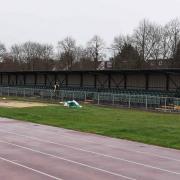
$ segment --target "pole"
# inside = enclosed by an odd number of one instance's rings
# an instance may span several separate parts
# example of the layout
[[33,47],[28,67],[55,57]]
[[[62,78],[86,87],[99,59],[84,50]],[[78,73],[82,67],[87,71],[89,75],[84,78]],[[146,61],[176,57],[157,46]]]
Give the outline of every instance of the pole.
[[129,108],[131,108],[131,96],[129,94],[129,102],[128,105],[129,103]]
[[98,106],[100,102],[99,96],[99,92],[98,94]]
[[146,95],[146,102],[145,100],[146,105],[146,109],[148,109],[148,99]]

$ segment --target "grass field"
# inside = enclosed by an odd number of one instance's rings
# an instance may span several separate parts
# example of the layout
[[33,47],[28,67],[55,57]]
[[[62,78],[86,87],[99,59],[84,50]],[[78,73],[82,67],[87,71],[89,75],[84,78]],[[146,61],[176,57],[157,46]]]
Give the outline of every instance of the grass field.
[[131,140],[136,141],[173,148],[180,149],[180,115],[176,114],[165,114],[148,112],[133,110],[107,108],[88,105],[85,106],[81,109],[70,109],[55,105],[50,105],[46,107],[16,108],[10,108],[0,107],[0,116],[5,117],[38,123],[43,124],[66,128],[76,130],[93,133],[113,137]]

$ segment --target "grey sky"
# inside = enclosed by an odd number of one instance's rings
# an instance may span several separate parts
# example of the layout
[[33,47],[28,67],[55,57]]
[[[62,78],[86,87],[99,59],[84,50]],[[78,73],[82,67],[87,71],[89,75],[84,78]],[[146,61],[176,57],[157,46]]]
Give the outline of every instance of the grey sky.
[[133,30],[143,18],[147,18],[155,22],[163,24],[176,17],[180,17],[180,0],[0,0],[0,41],[8,45],[9,46],[14,43],[24,42],[29,40],[34,41],[45,42],[54,44],[66,36],[71,36],[75,38],[78,43],[84,44],[95,34],[102,36],[107,43],[110,44],[114,36],[121,34],[132,33]]

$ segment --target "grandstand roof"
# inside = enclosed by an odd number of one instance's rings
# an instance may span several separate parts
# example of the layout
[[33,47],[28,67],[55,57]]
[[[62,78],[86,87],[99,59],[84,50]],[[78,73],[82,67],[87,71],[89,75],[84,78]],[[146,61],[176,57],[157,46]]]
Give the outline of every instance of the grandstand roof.
[[156,73],[160,74],[165,73],[165,74],[172,73],[180,73],[180,68],[174,68],[172,69],[134,69],[118,70],[70,70],[54,71],[1,71],[0,73],[5,74],[31,74],[38,73],[46,74],[46,73],[50,74],[54,74],[59,73],[57,74],[65,73],[69,74],[90,73],[95,73],[100,74],[107,73],[116,74],[114,73],[127,74],[141,74]]

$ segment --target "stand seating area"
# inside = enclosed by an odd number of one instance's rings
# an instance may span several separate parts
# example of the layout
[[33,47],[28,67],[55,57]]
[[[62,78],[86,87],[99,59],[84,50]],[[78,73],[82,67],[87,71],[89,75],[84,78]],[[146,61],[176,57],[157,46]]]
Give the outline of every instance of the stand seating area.
[[[115,94],[135,95],[144,95],[151,96],[168,97],[176,97],[176,92],[174,91],[169,91],[157,90],[153,90],[135,89],[127,89],[111,88],[112,89],[105,88],[101,88],[83,87],[76,87],[71,86],[67,87],[61,87],[57,89],[59,90],[76,91],[96,92],[110,93]],[[36,85],[36,86],[28,84],[28,85],[23,86],[17,85],[19,86],[9,86],[9,87],[26,88],[43,89],[54,89],[54,87],[50,85],[47,86],[43,85]],[[4,85],[3,87],[5,87]]]

